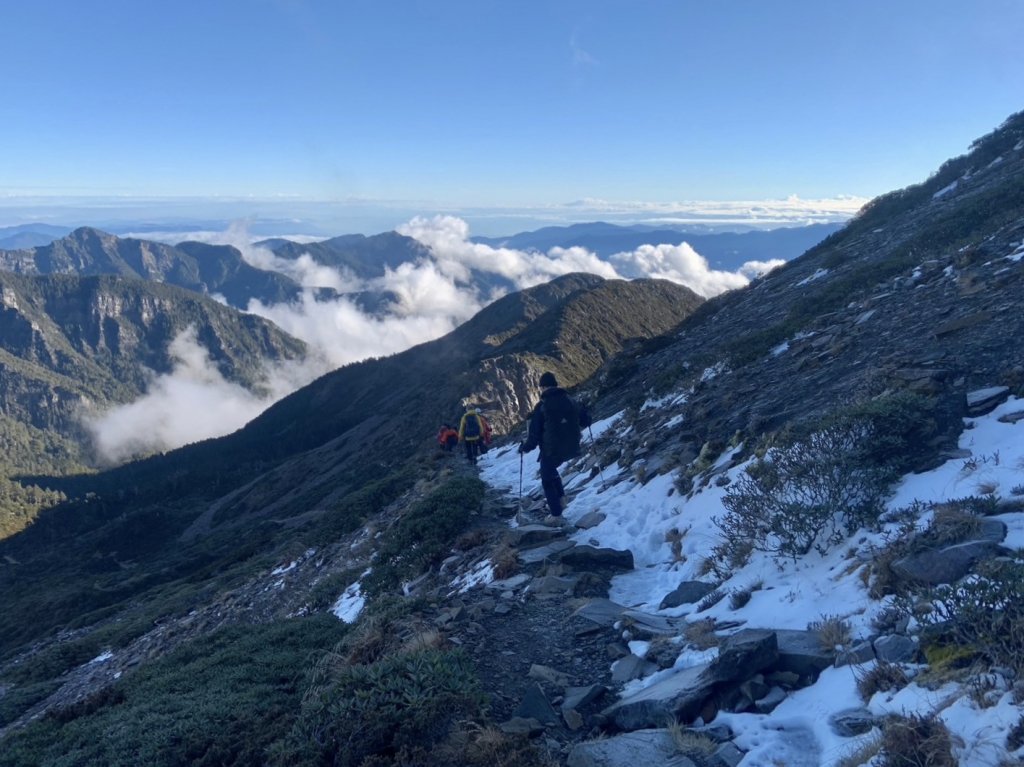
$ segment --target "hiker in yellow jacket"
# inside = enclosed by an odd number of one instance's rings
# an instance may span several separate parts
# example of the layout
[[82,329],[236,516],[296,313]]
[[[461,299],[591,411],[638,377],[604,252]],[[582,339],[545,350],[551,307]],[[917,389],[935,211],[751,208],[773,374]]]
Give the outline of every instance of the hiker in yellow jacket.
[[459,441],[464,444],[467,459],[474,465],[481,451],[481,444],[484,434],[484,421],[477,408],[471,408],[462,416],[459,427]]

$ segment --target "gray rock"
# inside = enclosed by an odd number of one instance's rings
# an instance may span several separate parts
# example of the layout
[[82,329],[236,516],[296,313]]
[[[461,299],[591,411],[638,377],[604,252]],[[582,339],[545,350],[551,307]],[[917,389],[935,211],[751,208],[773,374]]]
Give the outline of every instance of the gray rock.
[[575,526],[580,529],[590,529],[599,525],[607,517],[603,512],[595,511],[591,511],[583,516],[575,522]]
[[525,573],[521,573],[506,579],[497,580],[485,585],[487,589],[502,591],[513,590],[522,586],[531,580],[531,576]]
[[612,681],[616,683],[624,683],[639,678],[647,676],[660,669],[657,665],[635,655],[631,654],[613,663],[611,677]]
[[571,679],[568,674],[556,670],[547,666],[538,664],[532,664],[528,673],[528,677],[535,680],[548,683],[556,687],[565,688],[571,684]]
[[572,614],[586,619],[605,627],[610,627],[620,620],[626,608],[610,600],[602,598],[596,598],[590,600]]
[[560,553],[558,557],[559,561],[576,569],[593,570],[607,569],[628,571],[634,569],[634,560],[631,550],[622,551],[608,548],[599,548],[587,545],[579,545]]
[[506,602],[502,602],[497,604],[494,608],[494,613],[500,615],[506,615],[510,613],[513,609],[511,605]]
[[574,548],[576,544],[572,541],[564,540],[556,540],[547,544],[529,549],[520,550],[518,556],[520,561],[525,564],[538,564],[549,559],[555,559],[560,554],[570,549]]
[[632,630],[639,634],[655,636],[677,636],[685,623],[685,618],[673,618],[645,613],[639,611],[627,609],[621,614],[629,623]]
[[777,632],[761,629],[744,629],[724,639],[719,648],[719,655],[709,666],[708,675],[715,682],[737,682],[746,679],[760,671],[773,666],[778,662],[779,656]]
[[774,668],[779,671],[789,671],[814,680],[826,668],[832,666],[835,660],[835,653],[831,650],[824,648],[821,643],[820,634],[814,631],[788,630],[776,630],[778,645],[779,659]]
[[772,711],[786,699],[787,693],[780,686],[775,686],[770,689],[766,695],[755,702],[754,707],[757,712],[762,714],[766,714]]
[[665,596],[659,605],[659,609],[673,608],[685,604],[697,603],[715,589],[714,585],[698,581],[682,581],[677,588]]
[[841,737],[853,737],[867,733],[878,724],[878,718],[868,709],[861,707],[836,712],[829,717],[829,724],[833,731]]
[[1021,420],[1024,420],[1024,410],[1020,410],[1003,415],[998,418],[999,422],[1013,424]]
[[560,538],[564,537],[564,531],[560,528],[537,524],[528,524],[510,531],[510,535],[513,540],[513,545],[524,548],[545,543]]
[[873,644],[875,654],[878,660],[893,663],[913,662],[918,656],[918,645],[909,637],[898,635],[886,635],[876,639]]
[[562,714],[564,722],[569,729],[574,732],[580,730],[585,724],[584,717],[575,709],[563,709]]
[[545,725],[552,725],[557,724],[559,720],[556,712],[538,684],[534,683],[528,687],[521,703],[516,712],[516,716],[523,719],[533,719]]
[[576,587],[579,582],[579,578],[575,576],[557,576],[550,575],[534,578],[530,586],[529,591],[535,594],[566,594],[570,595],[574,593]]
[[602,712],[617,729],[630,731],[660,725],[675,718],[682,722],[690,722],[698,715],[704,702],[712,692],[715,682],[706,674],[710,664],[703,664],[694,667],[683,669],[622,700]]
[[762,675],[758,674],[753,677],[741,683],[739,686],[740,691],[753,702],[761,699],[768,694],[771,688],[765,683]]
[[999,546],[992,541],[981,540],[967,542],[909,555],[894,561],[890,567],[901,577],[919,583],[930,585],[953,583],[968,574],[977,562],[994,556],[999,552]]
[[744,630],[726,639],[721,646],[719,657],[710,663],[680,670],[606,709],[604,713],[615,727],[624,730],[632,730],[659,725],[673,718],[683,722],[691,722],[697,716],[716,687],[744,680],[778,660],[775,632],[763,630]]
[[979,530],[976,537],[979,540],[990,541],[998,544],[1004,541],[1008,531],[1007,525],[1000,520],[988,518],[979,520]]
[[835,661],[835,666],[840,667],[850,665],[860,665],[871,661],[875,659],[874,649],[873,644],[869,641],[863,641],[854,644],[838,652]]
[[996,386],[977,390],[967,393],[966,398],[969,415],[976,416],[985,414],[994,409],[1008,398],[1010,391],[1008,386]]
[[695,763],[687,757],[678,754],[672,737],[666,730],[660,729],[625,733],[610,738],[576,744],[570,752],[566,763],[568,767],[635,767],[639,765],[666,767],[696,767]]
[[707,767],[738,767],[745,755],[737,746],[730,742],[726,742],[721,744],[707,760]]
[[565,690],[565,698],[561,705],[562,712],[572,709],[576,710],[581,709],[599,699],[607,692],[607,688],[599,684],[596,684],[583,687],[570,687]]
[[514,717],[498,725],[502,732],[511,735],[526,735],[532,737],[538,735],[544,731],[544,726],[538,721],[531,718]]

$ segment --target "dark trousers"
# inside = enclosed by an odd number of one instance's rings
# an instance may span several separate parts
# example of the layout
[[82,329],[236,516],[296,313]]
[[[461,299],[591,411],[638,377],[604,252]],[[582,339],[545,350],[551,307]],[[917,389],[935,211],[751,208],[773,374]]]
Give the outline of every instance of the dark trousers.
[[540,454],[540,474],[542,486],[550,512],[554,516],[562,516],[562,498],[564,494],[564,487],[558,471],[558,463],[551,460]]
[[480,444],[479,439],[469,440],[469,439],[464,440],[466,456],[469,461],[475,464],[477,456],[480,454]]

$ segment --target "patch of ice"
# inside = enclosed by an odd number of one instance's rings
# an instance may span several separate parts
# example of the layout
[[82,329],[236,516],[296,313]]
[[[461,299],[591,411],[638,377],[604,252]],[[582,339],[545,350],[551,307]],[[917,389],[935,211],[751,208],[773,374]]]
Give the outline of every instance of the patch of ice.
[[361,583],[358,581],[348,586],[332,607],[331,612],[345,623],[354,623],[363,609],[366,601],[361,589]]
[[459,576],[452,581],[451,585],[456,588],[457,592],[462,594],[479,585],[484,585],[494,581],[494,568],[493,563],[489,560],[485,560],[476,565],[473,569]]
[[284,573],[288,572],[293,569],[297,566],[297,561],[291,561],[288,565],[284,566],[279,566],[272,571],[270,575],[280,575]]
[[790,344],[788,340],[775,347],[771,350],[771,355],[777,357],[789,350]]
[[825,268],[819,268],[811,275],[797,283],[797,286],[803,286],[828,275],[830,270]]
[[113,651],[107,650],[102,653],[91,660],[89,663],[92,664],[102,663],[112,659],[114,656]]
[[933,200],[944,196],[954,191],[958,187],[959,183],[959,179],[954,181],[950,184],[944,187],[933,194]]

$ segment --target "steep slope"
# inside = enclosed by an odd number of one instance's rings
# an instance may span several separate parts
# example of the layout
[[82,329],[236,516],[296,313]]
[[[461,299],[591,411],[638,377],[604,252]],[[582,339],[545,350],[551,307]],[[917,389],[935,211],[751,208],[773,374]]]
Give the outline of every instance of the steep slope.
[[[916,756],[930,734],[935,764],[1019,762],[1024,721],[1013,683],[1024,671],[1019,609],[1024,531],[1020,454],[1024,256],[1024,115],[1018,115],[920,186],[880,198],[846,228],[801,258],[741,291],[708,301],[669,332],[611,358],[587,379],[632,320],[647,323],[667,310],[644,306],[647,296],[577,274],[496,303],[457,336],[328,374],[235,435],[126,468],[79,488],[98,493],[55,509],[23,535],[0,544],[0,612],[23,617],[0,634],[3,717],[21,727],[44,711],[62,712],[4,736],[0,765],[38,764],[40,754],[92,754],[90,765],[143,748],[184,761],[236,757],[247,742],[258,741],[257,764],[500,764],[497,748],[520,749],[508,764],[544,764],[524,739],[504,741],[479,707],[477,675],[509,731],[535,734],[546,763],[615,765],[686,762],[685,743],[728,764],[882,764],[899,744]],[[489,359],[529,364],[537,351],[594,402],[599,421],[585,455],[564,469],[574,530],[509,525],[522,499],[530,522],[538,487],[518,458],[511,444],[490,453],[483,472],[497,492],[415,449],[459,398],[485,396]],[[976,619],[1012,616],[1010,649],[982,636],[967,642],[929,614],[938,596],[953,604],[988,584],[994,589]],[[956,589],[934,593],[898,570],[934,550],[941,570],[957,558]],[[332,652],[317,615],[332,606],[349,619],[365,611]],[[811,545],[778,558],[764,549],[794,529],[772,523],[781,520],[812,534]],[[772,460],[802,446],[784,482],[773,486]],[[869,513],[826,537],[827,524],[863,501]],[[507,406],[523,414],[535,396],[527,378]],[[802,482],[823,484],[826,497],[792,498]],[[745,509],[747,528],[728,529],[717,521]],[[696,582],[707,598],[688,602],[678,591]],[[1014,394],[985,419],[960,419]],[[840,438],[813,443],[833,425]],[[663,727],[678,719],[683,738]],[[901,611],[894,592],[914,601]]]
[[[91,450],[81,424],[83,414],[133,400],[145,391],[152,374],[171,370],[170,344],[175,337],[191,327],[224,378],[252,389],[261,387],[265,361],[296,359],[305,355],[305,345],[258,317],[242,314],[211,300],[172,286],[113,276],[82,277],[67,275],[35,277],[0,272],[0,436],[5,446],[4,478],[20,473],[39,474],[80,470],[92,464]],[[8,518],[2,526],[9,533],[14,522]]]
[[188,242],[175,246],[130,238],[122,238],[84,226],[47,245],[20,250],[0,251],[0,269],[23,274],[74,274],[84,276],[106,274],[135,277],[155,282],[167,283],[205,294],[221,294],[236,308],[245,309],[252,297],[267,303],[277,303],[294,298],[302,289],[291,279],[279,274],[260,270],[246,263],[237,248]]
[[[938,398],[941,422],[956,425],[967,390],[995,384],[1019,385],[1024,316],[1018,309],[1021,284],[1019,248],[1024,238],[1024,115],[1017,114],[995,132],[977,141],[969,154],[946,163],[926,182],[873,200],[852,223],[798,259],[756,281],[750,287],[709,300],[672,338],[657,342],[657,350],[607,369],[600,393],[618,404],[638,401],[686,381],[696,387],[686,406],[684,438],[698,451],[711,434],[742,434],[753,437],[779,428],[797,416],[821,414],[842,403],[894,390],[908,390]],[[935,435],[936,444],[949,444],[951,433]]]

